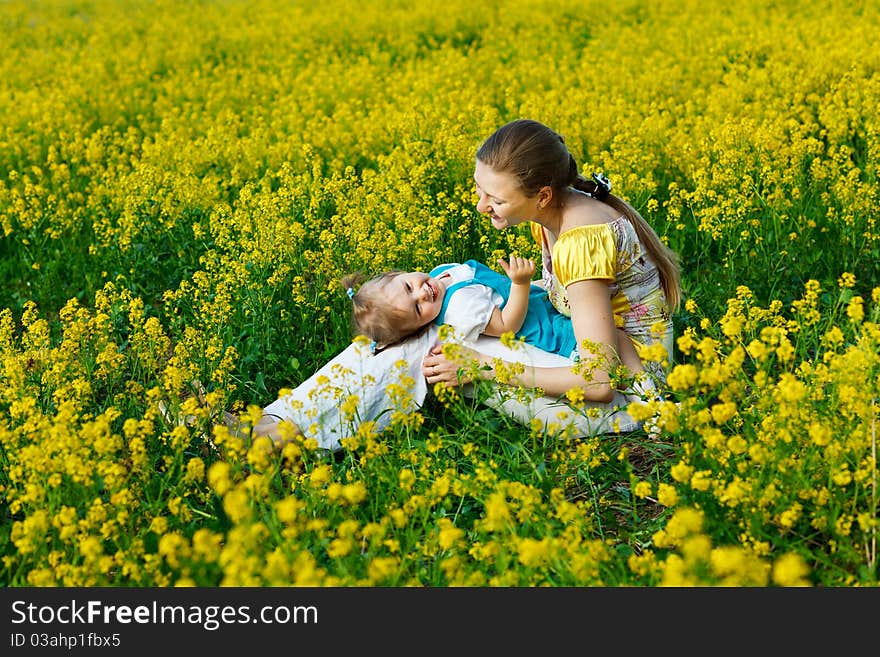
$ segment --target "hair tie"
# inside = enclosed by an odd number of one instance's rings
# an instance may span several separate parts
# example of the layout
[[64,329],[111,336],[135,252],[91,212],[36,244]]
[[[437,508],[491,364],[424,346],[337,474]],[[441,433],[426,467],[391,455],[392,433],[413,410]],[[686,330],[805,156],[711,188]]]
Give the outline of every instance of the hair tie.
[[350,299],[353,299],[355,293],[352,287],[348,287],[346,291],[347,294]]
[[593,172],[591,176],[596,185],[596,189],[592,195],[600,201],[604,201],[610,193],[611,189],[611,184],[607,177],[602,173],[597,173]]

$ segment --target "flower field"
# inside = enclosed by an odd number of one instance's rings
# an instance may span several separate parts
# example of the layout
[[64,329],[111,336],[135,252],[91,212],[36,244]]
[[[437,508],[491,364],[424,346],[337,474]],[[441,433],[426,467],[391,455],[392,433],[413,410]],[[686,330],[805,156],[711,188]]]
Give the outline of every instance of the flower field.
[[[879,516],[877,449],[880,418],[880,48],[880,3],[859,1],[599,0],[447,0],[442,7],[403,1],[9,0],[0,3],[0,415],[0,584],[7,586],[643,586],[877,586]],[[474,399],[439,390],[417,413],[398,412],[382,432],[367,423],[329,457],[308,441],[276,451],[214,423],[223,409],[254,423],[263,407],[302,381],[350,343],[350,302],[337,283],[346,272],[430,268],[438,263],[537,253],[526,229],[498,232],[476,212],[472,176],[475,150],[495,128],[519,116],[541,120],[562,134],[584,172],[602,171],[681,257],[684,304],[676,316],[667,400],[632,404],[630,412],[654,430],[583,437],[521,425]],[[160,402],[197,421],[179,426],[159,412]],[[191,396],[195,378],[207,388],[206,406]],[[409,392],[404,379],[396,395],[405,409]]]

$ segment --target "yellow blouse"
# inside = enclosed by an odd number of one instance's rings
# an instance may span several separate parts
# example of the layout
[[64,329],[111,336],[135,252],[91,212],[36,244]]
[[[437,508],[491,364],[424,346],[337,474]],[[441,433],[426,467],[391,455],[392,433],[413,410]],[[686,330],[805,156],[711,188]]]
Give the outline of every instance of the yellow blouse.
[[[578,227],[565,232],[557,240],[548,259],[543,264],[543,273],[545,285],[551,301],[558,311],[568,317],[572,315],[565,289],[569,284],[583,280],[604,279],[613,282],[615,275],[615,266],[617,251],[615,236],[607,223]],[[547,256],[547,245],[543,238],[543,232],[540,224],[531,222],[532,237],[542,246],[542,252]]]
[[631,222],[623,215],[607,223],[582,226],[568,230],[560,235],[550,252],[540,224],[532,222],[530,228],[533,237],[542,248],[542,278],[550,299],[559,312],[570,317],[571,312],[565,288],[572,283],[583,280],[598,279],[607,280],[616,324],[637,341],[650,342],[650,326],[658,321],[667,322],[671,331],[671,322],[656,267],[643,247]]

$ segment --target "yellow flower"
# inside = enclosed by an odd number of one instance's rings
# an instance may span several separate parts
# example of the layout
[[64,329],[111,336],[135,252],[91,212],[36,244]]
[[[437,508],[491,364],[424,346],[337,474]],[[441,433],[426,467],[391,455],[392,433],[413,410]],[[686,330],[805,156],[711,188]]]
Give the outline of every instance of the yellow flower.
[[794,355],[794,348],[790,341],[786,339],[780,343],[776,350],[776,354],[780,361],[784,363],[791,361]]
[[211,562],[216,561],[221,550],[223,539],[222,535],[214,533],[208,529],[200,528],[193,534],[192,541],[192,547],[194,554],[204,561]]
[[512,349],[516,347],[517,343],[521,341],[521,339],[518,339],[513,331],[506,331],[500,336],[500,340],[503,345],[507,347]]
[[578,386],[570,389],[566,391],[565,395],[569,402],[573,405],[578,406],[583,404],[585,398],[584,393],[584,389]]
[[698,370],[693,364],[687,363],[675,366],[669,375],[667,381],[672,390],[682,392],[694,386],[698,379]]
[[150,526],[150,530],[160,536],[166,532],[168,528],[168,520],[163,516],[156,516],[152,521]]
[[442,550],[451,550],[465,535],[464,531],[454,526],[449,518],[441,518],[439,522],[439,527],[438,542]]
[[352,552],[355,547],[354,540],[350,537],[340,537],[332,540],[327,548],[327,554],[332,558],[344,557]]
[[634,496],[640,499],[643,499],[651,495],[653,488],[650,482],[642,480],[638,482],[633,489]]
[[750,356],[759,361],[763,360],[769,354],[766,344],[759,340],[755,339],[750,341],[746,349]]
[[728,337],[733,338],[739,336],[744,325],[744,318],[740,315],[727,315],[720,322],[723,334]]
[[654,401],[645,402],[635,401],[627,405],[627,411],[633,419],[638,421],[647,420],[654,417],[657,413],[658,402]]
[[185,481],[197,483],[203,481],[205,477],[205,465],[203,460],[198,457],[194,457],[187,462],[186,471],[184,478]]
[[502,529],[507,526],[511,519],[510,510],[504,495],[502,492],[495,492],[490,495],[485,504],[485,515],[481,524],[484,529],[488,531],[496,531]]
[[842,343],[844,339],[843,333],[839,327],[833,326],[825,333],[823,337],[823,341],[827,344],[832,345],[837,345]]
[[34,553],[45,541],[45,534],[49,527],[48,516],[45,510],[41,509],[36,511],[30,516],[21,521],[17,521],[13,523],[11,537],[19,553],[24,554]]
[[776,391],[781,399],[787,402],[797,402],[804,398],[806,394],[806,389],[803,383],[796,379],[793,374],[786,372],[780,377]]
[[160,537],[158,547],[158,553],[164,557],[169,565],[173,567],[180,567],[180,559],[188,557],[190,550],[189,542],[178,532],[165,533]]
[[331,481],[332,475],[332,467],[329,465],[323,464],[315,467],[309,475],[309,480],[312,487],[317,488]]
[[277,516],[280,521],[286,524],[292,524],[297,520],[298,514],[301,510],[305,508],[306,504],[298,499],[294,496],[288,496],[283,499],[275,503],[275,511]]
[[793,503],[790,507],[779,514],[778,521],[780,525],[786,528],[791,528],[797,522],[801,515],[803,507],[798,503]]
[[683,483],[688,481],[693,474],[694,468],[682,462],[678,462],[670,468],[670,474],[674,480]]
[[675,511],[663,530],[655,533],[654,538],[658,547],[672,547],[679,544],[681,540],[690,535],[701,532],[703,521],[703,515],[699,510],[691,508],[680,508]]
[[841,467],[834,471],[832,475],[832,481],[837,485],[843,487],[849,485],[852,481],[852,474],[847,464],[843,464]]
[[695,472],[690,481],[690,486],[695,490],[704,492],[709,489],[712,479],[710,471],[703,470]]
[[95,536],[84,536],[79,542],[79,553],[88,561],[93,561],[99,558],[103,553],[103,549],[101,541]]
[[253,512],[247,492],[241,488],[237,488],[227,492],[223,497],[223,509],[233,523],[240,523],[251,517]]
[[725,546],[713,549],[709,559],[715,576],[721,578],[721,585],[734,586],[766,586],[769,567],[758,558],[741,547]]
[[639,355],[643,362],[654,362],[659,363],[665,366],[668,361],[668,353],[666,347],[660,342],[656,342],[648,346],[639,349]]
[[404,509],[396,508],[391,510],[388,514],[394,525],[398,528],[402,528],[406,524],[407,520],[407,515]]
[[678,494],[674,487],[665,483],[660,483],[658,486],[658,491],[657,498],[659,503],[667,507],[674,507],[678,502]]
[[809,573],[809,569],[803,558],[799,555],[795,553],[787,553],[776,560],[773,565],[772,570],[772,581],[779,586],[788,587],[798,587],[810,585],[807,577]]
[[854,274],[849,272],[844,272],[838,279],[838,286],[843,289],[853,288],[856,282],[856,278]]
[[538,567],[544,564],[550,555],[550,539],[546,538],[540,540],[529,538],[523,538],[518,541],[517,546],[518,561],[526,567],[533,568]]
[[728,482],[719,496],[720,501],[729,506],[734,507],[738,506],[746,497],[748,491],[744,483],[739,477],[735,477],[732,481]]
[[371,560],[367,567],[367,574],[371,584],[379,584],[397,572],[400,566],[400,560],[398,557],[386,556],[384,557],[376,557]]
[[808,432],[811,442],[816,445],[822,447],[826,446],[831,442],[832,434],[830,427],[814,420],[809,427]]
[[352,420],[357,415],[360,398],[356,395],[351,394],[338,406],[343,420],[348,421]]
[[846,311],[848,316],[852,322],[857,323],[863,321],[864,315],[863,298],[860,296],[854,296],[849,303]]
[[208,471],[208,482],[211,487],[217,494],[222,496],[231,488],[232,484],[230,477],[230,473],[231,469],[229,464],[225,462],[219,461],[212,464]]
[[711,409],[712,418],[716,424],[720,425],[725,423],[736,415],[737,407],[735,403],[731,402],[714,404]]
[[416,478],[414,473],[410,468],[401,469],[398,475],[399,485],[402,490],[407,491],[411,490]]
[[686,538],[682,543],[680,549],[686,563],[693,564],[709,560],[713,552],[711,538],[703,534],[696,534]]
[[688,355],[695,349],[697,344],[694,338],[693,328],[685,328],[685,332],[677,339],[677,345],[683,354]]
[[348,505],[356,505],[363,501],[367,496],[367,488],[363,481],[359,481],[347,484],[343,488],[342,497]]

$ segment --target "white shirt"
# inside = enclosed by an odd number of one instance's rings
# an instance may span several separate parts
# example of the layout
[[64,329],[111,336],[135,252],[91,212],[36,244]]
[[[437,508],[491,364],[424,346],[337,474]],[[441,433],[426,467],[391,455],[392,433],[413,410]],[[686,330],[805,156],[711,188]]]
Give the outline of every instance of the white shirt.
[[[476,283],[456,289],[449,299],[443,321],[454,328],[456,337],[473,343],[483,333],[490,320],[495,308],[500,306],[504,300],[502,296],[486,285]],[[467,264],[456,264],[444,271],[436,277],[444,282],[447,290],[458,282],[472,280],[476,271]],[[443,278],[447,273],[449,278]]]

